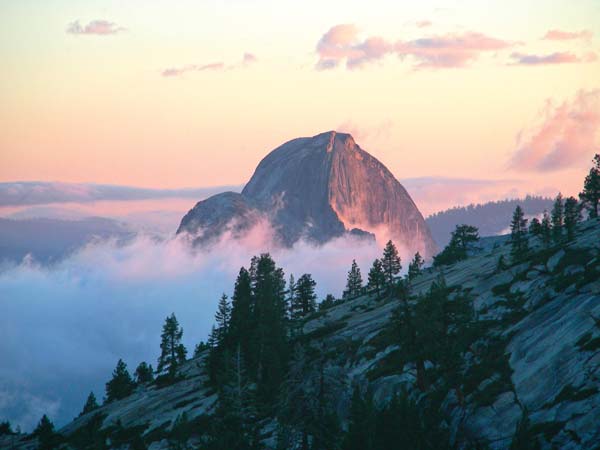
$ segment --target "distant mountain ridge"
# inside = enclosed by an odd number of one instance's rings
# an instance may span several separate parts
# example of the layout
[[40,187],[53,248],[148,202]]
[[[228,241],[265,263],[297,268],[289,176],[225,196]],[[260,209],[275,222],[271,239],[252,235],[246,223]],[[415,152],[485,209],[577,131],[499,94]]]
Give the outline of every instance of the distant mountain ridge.
[[236,191],[242,187],[238,186],[226,186],[174,189],[165,189],[145,188],[130,186],[89,183],[77,183],[32,181],[0,182],[0,206],[18,206],[73,202],[82,203],[100,201],[120,201],[171,198],[196,198],[203,196],[212,195],[225,189]]
[[254,174],[241,193],[228,192],[216,195],[200,202],[183,217],[177,233],[191,233],[196,244],[210,243],[228,231],[240,237],[262,218],[267,218],[275,230],[277,243],[289,247],[302,238],[320,244],[333,238],[349,234],[393,239],[396,243],[410,251],[419,251],[426,256],[432,256],[437,249],[430,232],[421,214],[406,190],[383,164],[358,146],[350,135],[331,131],[311,137],[294,139],[273,150],[260,162]]
[[45,264],[57,262],[94,240],[113,239],[124,242],[135,237],[135,232],[125,225],[114,220],[100,217],[90,217],[78,220],[64,220],[45,218],[36,218],[17,220],[0,218],[0,263],[20,263],[28,254],[37,262]]
[[545,209],[550,212],[553,203],[553,199],[540,196],[527,196],[522,199],[509,199],[465,206],[452,208],[432,214],[426,218],[426,222],[430,229],[434,239],[440,247],[444,247],[450,240],[450,235],[457,225],[464,224],[472,225],[477,227],[481,236],[487,236],[498,235],[509,227],[512,214],[518,204],[522,207],[526,215],[541,215]]

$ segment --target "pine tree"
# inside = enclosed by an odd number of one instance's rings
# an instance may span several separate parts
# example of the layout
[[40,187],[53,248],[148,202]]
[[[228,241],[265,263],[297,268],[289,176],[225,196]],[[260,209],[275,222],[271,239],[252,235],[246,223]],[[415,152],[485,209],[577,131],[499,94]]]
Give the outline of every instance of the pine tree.
[[452,239],[455,245],[459,250],[462,255],[467,256],[467,252],[470,244],[478,241],[479,239],[478,228],[470,225],[463,224],[458,226],[452,234]]
[[217,339],[217,345],[220,346],[225,345],[228,335],[230,325],[231,315],[231,306],[228,299],[227,295],[223,293],[218,303],[218,307],[215,316]]
[[421,273],[423,265],[424,265],[424,261],[419,252],[416,252],[412,261],[410,262],[408,270],[408,280],[410,281],[417,277]]
[[375,290],[377,298],[379,298],[381,289],[385,283],[385,274],[383,269],[383,265],[380,259],[375,259],[371,268],[368,275],[368,289]]
[[161,337],[161,354],[158,360],[157,372],[160,373],[164,371],[172,378],[175,376],[178,366],[185,361],[187,352],[182,342],[183,329],[179,325],[174,312],[171,316],[167,317],[163,326]]
[[336,301],[335,297],[331,294],[327,294],[324,300],[319,303],[318,307],[319,311],[324,310],[330,308],[335,305]]
[[402,391],[393,395],[390,402],[380,410],[376,412],[375,419],[374,447],[378,450],[419,449],[433,449],[438,450],[451,448],[447,433],[438,424],[443,421],[438,417],[433,417],[432,424],[426,423],[422,416],[431,413],[425,406],[424,411]]
[[303,274],[298,280],[295,287],[295,295],[292,301],[292,319],[299,319],[304,317],[316,311],[316,298],[315,289],[316,283],[312,278],[310,274]]
[[152,382],[154,380],[153,371],[152,365],[147,364],[146,362],[142,362],[136,367],[135,373],[136,383],[140,384]]
[[121,399],[126,397],[132,393],[134,388],[134,383],[127,369],[127,366],[123,360],[119,359],[110,381],[106,383],[106,398],[108,402]]
[[227,357],[221,386],[219,386],[217,407],[214,415],[215,425],[208,447],[210,449],[229,449],[250,450],[259,449],[257,418],[258,414],[256,405],[254,384],[250,380],[244,365],[244,358],[241,352],[241,345],[237,345],[233,358]]
[[361,294],[362,288],[362,284],[363,282],[360,269],[357,264],[353,259],[350,271],[348,272],[346,289],[344,292],[344,297],[353,298]]
[[337,448],[339,437],[339,425],[335,408],[336,401],[343,390],[343,374],[338,370],[326,368],[323,347],[314,348],[297,345],[294,350],[289,366],[289,370],[282,386],[282,394],[280,398],[277,417],[280,424],[278,448],[290,448],[320,450],[333,450]]
[[400,258],[396,247],[390,239],[384,249],[383,256],[381,261],[383,266],[383,270],[385,275],[385,281],[388,286],[390,286],[393,284],[395,276],[399,273],[402,267]]
[[201,354],[210,348],[209,344],[207,342],[201,341],[199,343],[195,345],[193,356],[194,358],[198,358]]
[[439,254],[434,257],[433,265],[437,267],[466,259],[468,255],[468,249],[471,244],[473,244],[479,240],[478,230],[476,227],[469,225],[464,224],[458,225],[452,233],[450,243]]
[[541,236],[542,232],[542,226],[540,221],[537,217],[533,217],[530,223],[529,229],[529,233],[534,236]]
[[293,274],[290,274],[288,285],[288,295],[286,299],[286,306],[289,310],[289,314],[290,318],[293,318],[293,304],[296,292],[296,283]]
[[496,272],[500,272],[507,269],[507,265],[505,261],[504,255],[500,255],[500,256],[497,263]]
[[358,386],[355,386],[351,401],[348,430],[342,444],[342,450],[375,450],[374,442],[375,432],[375,409],[370,396],[365,399],[362,395]]
[[54,425],[47,416],[45,413],[32,433],[37,437],[39,443],[38,450],[52,450],[58,448],[60,441],[60,436],[55,431]]
[[5,420],[5,421],[0,422],[0,436],[8,435],[12,435],[16,434],[12,429],[11,425],[9,421]]
[[79,416],[81,416],[88,413],[93,411],[99,408],[99,405],[95,396],[93,392],[90,392],[85,403],[82,411]]
[[253,319],[253,312],[254,308],[250,273],[242,266],[235,283],[234,292],[232,298],[232,306],[229,332],[232,349],[236,348],[238,344],[241,346],[241,352],[243,356],[246,367],[250,367],[252,365],[249,359],[251,355],[250,349],[253,337],[252,330],[255,326]]
[[520,260],[525,256],[528,250],[527,233],[527,219],[525,219],[523,209],[518,205],[514,211],[511,223],[511,243],[512,247],[511,254],[514,260]]
[[564,226],[567,233],[567,239],[570,240],[574,239],[575,229],[577,224],[581,219],[581,211],[580,206],[577,201],[574,197],[568,197],[565,202],[564,207]]
[[563,198],[561,193],[559,193],[556,198],[553,207],[551,215],[552,229],[552,237],[555,242],[559,242],[562,238],[562,231],[564,223],[564,211]]
[[600,154],[595,154],[593,161],[594,165],[590,170],[589,174],[585,178],[583,190],[579,195],[579,198],[587,209],[590,218],[597,218],[600,200]]
[[547,246],[550,244],[552,236],[552,228],[550,216],[546,210],[544,210],[543,217],[541,223],[541,235],[543,243]]
[[284,375],[289,351],[288,346],[288,329],[287,313],[285,301],[285,282],[283,270],[277,267],[270,255],[266,253],[252,259],[250,271],[252,288],[252,295],[254,304],[252,317],[253,329],[250,336],[251,344],[248,370],[256,376],[258,400],[266,404],[271,404],[276,397],[278,388]]
[[[468,296],[458,293],[450,300],[450,291],[442,275],[431,286],[427,294],[416,302],[414,314],[414,327],[416,334],[412,349],[416,362],[428,360],[439,366],[441,372],[445,374],[445,378],[449,385],[455,388],[458,399],[462,403],[463,396],[460,388],[462,377],[461,369],[463,361],[460,355],[466,351],[473,337],[473,332],[475,328],[472,301]],[[419,371],[419,363],[416,367]]]

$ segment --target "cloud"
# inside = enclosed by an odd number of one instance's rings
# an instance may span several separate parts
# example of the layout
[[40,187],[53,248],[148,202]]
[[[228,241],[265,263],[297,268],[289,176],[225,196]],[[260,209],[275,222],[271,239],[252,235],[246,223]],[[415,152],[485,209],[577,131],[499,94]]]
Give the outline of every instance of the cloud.
[[509,162],[509,167],[518,170],[526,170],[543,172],[564,169],[584,161],[599,149],[598,136],[600,129],[600,90],[585,91],[581,89],[572,101],[566,101],[559,105],[555,105],[552,101],[548,100],[541,114],[538,125],[530,129],[521,131],[517,138],[517,145],[512,157]]
[[597,58],[595,53],[589,53],[585,56],[581,57],[569,52],[557,52],[544,55],[513,53],[509,56],[514,60],[512,65],[538,65],[561,64],[576,63],[593,62]]
[[316,65],[316,70],[326,70],[335,68],[344,63],[347,69],[354,69],[363,67],[367,63],[378,61],[391,54],[403,59],[409,57],[413,60],[415,68],[446,68],[463,67],[486,52],[493,52],[511,47],[516,44],[475,32],[451,33],[425,37],[413,40],[392,42],[378,36],[372,36],[360,40],[357,26],[350,24],[341,24],[333,27],[321,37],[317,44],[316,49],[319,59]]
[[110,200],[119,201],[125,201],[170,198],[197,198],[229,190],[239,191],[241,186],[224,186],[183,189],[154,189],[117,185],[108,185],[89,183],[73,183],[29,181],[27,182],[6,182],[0,183],[0,207],[11,206],[36,205],[56,203],[65,203],[69,202],[86,203]]
[[93,20],[83,27],[78,20],[68,24],[66,32],[70,34],[81,35],[110,35],[125,31],[126,29],[115,24],[115,23],[104,20]]
[[466,32],[462,33],[451,33],[404,42],[397,42],[395,50],[400,57],[411,56],[418,62],[417,67],[442,68],[464,67],[470,62],[477,59],[483,52],[492,52],[508,48],[516,44],[475,32]]
[[350,120],[346,121],[339,125],[336,129],[342,132],[351,134],[356,141],[364,142],[370,139],[377,139],[390,137],[389,136],[394,123],[389,118],[379,123],[369,126],[362,124],[358,124]]
[[247,52],[243,54],[243,64],[250,64],[254,63],[258,61],[257,57],[254,54]]
[[29,260],[0,272],[0,328],[2,335],[0,342],[0,416],[29,431],[45,411],[60,426],[78,414],[90,389],[100,398],[118,358],[124,358],[132,372],[141,360],[155,364],[159,351],[160,329],[166,316],[174,311],[184,330],[184,342],[189,352],[201,340],[205,340],[212,324],[217,301],[222,293],[231,294],[237,273],[242,265],[247,266],[252,255],[269,250],[287,276],[311,272],[317,283],[317,293],[321,299],[328,293],[341,294],[349,265],[354,257],[365,272],[381,250],[373,243],[343,237],[318,248],[302,241],[290,249],[275,248],[270,242],[272,233],[268,224],[262,222],[244,239],[235,241],[226,236],[212,249],[192,252],[183,238],[159,240],[143,235],[123,246],[111,241],[98,242],[82,249],[69,258],[50,267],[40,266]]
[[424,28],[432,26],[432,22],[428,20],[420,20],[422,21],[418,21],[414,24],[419,28]]
[[215,71],[230,70],[247,67],[257,62],[258,58],[252,53],[247,52],[243,54],[241,62],[235,64],[227,65],[223,62],[215,62],[213,63],[200,65],[192,64],[176,68],[169,68],[162,71],[161,74],[164,77],[179,77],[189,72]]
[[581,39],[585,40],[589,40],[593,37],[593,33],[588,30],[582,30],[577,32],[573,32],[563,31],[554,29],[547,32],[542,39],[547,40],[554,40],[558,41],[571,40]]
[[189,72],[214,71],[222,70],[225,68],[225,64],[222,62],[217,62],[208,64],[200,65],[189,65],[177,68],[169,68],[162,71],[162,77],[177,77]]

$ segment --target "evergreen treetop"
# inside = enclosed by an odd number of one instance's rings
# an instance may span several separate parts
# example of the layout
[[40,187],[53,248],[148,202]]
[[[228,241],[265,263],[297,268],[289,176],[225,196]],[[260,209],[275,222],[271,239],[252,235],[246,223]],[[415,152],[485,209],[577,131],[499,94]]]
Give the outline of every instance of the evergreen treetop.
[[552,235],[552,228],[550,216],[547,211],[544,211],[543,216],[540,227],[541,227],[541,234],[542,240],[545,245],[549,245],[551,241]]
[[457,225],[452,234],[450,242],[439,254],[434,257],[433,265],[437,267],[466,259],[467,257],[469,246],[479,241],[478,229],[476,227],[469,225],[463,224],[461,225]]
[[361,294],[363,281],[360,269],[354,259],[352,262],[351,268],[348,273],[347,278],[346,290],[344,292],[344,296],[352,298]]
[[305,317],[310,314],[316,311],[316,298],[315,289],[316,283],[310,274],[303,274],[298,280],[295,287],[295,294],[292,303],[292,318],[297,319]]
[[585,179],[583,189],[579,196],[579,197],[583,204],[587,209],[590,218],[597,218],[599,214],[600,192],[600,154],[596,154],[593,159],[593,165]]
[[511,253],[514,259],[520,259],[524,257],[528,250],[527,233],[527,219],[525,219],[524,213],[521,207],[518,204],[512,216],[511,227],[511,242],[512,248]]
[[112,379],[106,383],[106,398],[107,402],[121,399],[126,397],[132,393],[134,388],[134,383],[127,369],[126,363],[121,359],[119,359],[113,372]]
[[574,237],[576,225],[581,219],[581,209],[579,204],[577,200],[573,197],[569,197],[565,200],[564,209],[564,227],[566,231],[568,240],[572,240]]
[[424,261],[419,252],[416,252],[412,261],[410,262],[408,270],[408,277],[409,281],[412,280],[421,273],[422,268],[424,264]]
[[149,383],[147,382],[152,382],[154,378],[152,365],[150,365],[145,362],[141,362],[137,367],[135,371],[135,376],[137,384]]
[[563,198],[561,193],[559,193],[556,198],[553,207],[551,214],[552,231],[552,235],[555,242],[561,241],[562,236],[562,230],[564,223],[564,209]]
[[377,297],[379,297],[381,288],[385,285],[385,274],[383,269],[383,265],[380,259],[375,259],[371,268],[368,274],[368,285],[369,289],[375,290]]
[[99,405],[95,396],[93,392],[90,392],[85,403],[82,411],[79,416],[86,414],[95,410],[99,408]]
[[162,331],[160,349],[161,347],[161,355],[159,356],[157,370],[158,373],[165,371],[173,378],[179,365],[185,361],[187,352],[182,342],[183,330],[180,326],[174,313],[173,313],[165,319]]
[[393,284],[395,276],[399,273],[402,267],[401,264],[401,260],[396,247],[393,242],[389,240],[386,245],[383,252],[383,256],[381,260],[385,277],[385,282],[389,285]]

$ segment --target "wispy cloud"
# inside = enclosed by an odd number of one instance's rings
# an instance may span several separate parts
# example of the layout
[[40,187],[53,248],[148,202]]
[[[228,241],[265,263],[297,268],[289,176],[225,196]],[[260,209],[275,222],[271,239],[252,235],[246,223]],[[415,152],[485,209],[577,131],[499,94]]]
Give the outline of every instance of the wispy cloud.
[[252,64],[258,61],[257,57],[254,54],[247,52],[243,54],[243,61],[242,59],[243,64]]
[[463,33],[451,33],[404,42],[396,43],[396,52],[400,57],[410,56],[414,57],[420,67],[442,68],[463,67],[475,60],[484,52],[492,52],[512,47],[514,43],[488,36],[482,33],[474,32],[467,32]]
[[177,77],[182,75],[188,72],[213,71],[223,70],[225,68],[225,64],[222,62],[215,62],[211,63],[202,65],[187,65],[182,67],[176,68],[170,68],[163,70],[162,75],[164,77]]
[[567,168],[585,160],[600,148],[598,140],[600,129],[600,90],[587,91],[581,90],[572,101],[566,101],[558,106],[548,100],[540,116],[539,125],[520,132],[517,138],[517,145],[508,167],[518,170],[525,170],[545,172]]
[[378,36],[371,36],[360,40],[358,28],[352,24],[341,24],[333,27],[321,37],[317,44],[316,50],[319,57],[316,67],[319,71],[337,67],[344,63],[347,69],[354,69],[363,67],[367,63],[380,60],[390,54],[403,58],[411,57],[416,68],[446,68],[463,67],[475,60],[482,54],[486,52],[493,52],[511,47],[516,44],[504,40],[488,36],[482,33],[474,32],[451,33],[429,36],[413,40],[392,42]]
[[109,35],[116,34],[127,30],[123,27],[121,27],[114,23],[104,20],[93,20],[83,27],[78,20],[68,24],[66,31],[67,33],[77,35]]
[[415,22],[415,24],[418,28],[424,28],[432,26],[432,22],[429,20],[422,20]]
[[217,71],[228,70],[247,67],[257,62],[258,58],[252,53],[247,52],[243,54],[241,62],[234,64],[227,65],[225,62],[215,62],[207,64],[191,64],[179,67],[174,67],[165,69],[160,73],[164,77],[179,77],[189,72]]
[[393,123],[389,118],[379,123],[371,125],[359,124],[351,120],[348,120],[339,125],[335,130],[351,134],[356,141],[364,142],[370,140],[375,140],[383,138],[388,138],[393,127]]
[[584,30],[573,32],[559,30],[554,29],[547,32],[542,39],[547,40],[554,40],[559,41],[580,39],[587,40],[591,39],[593,37],[593,33],[588,30]]
[[558,52],[542,55],[517,53],[515,52],[510,55],[511,59],[513,60],[512,65],[543,65],[558,64],[581,63],[592,62],[598,58],[595,53],[591,52],[586,55],[581,57],[569,52]]

